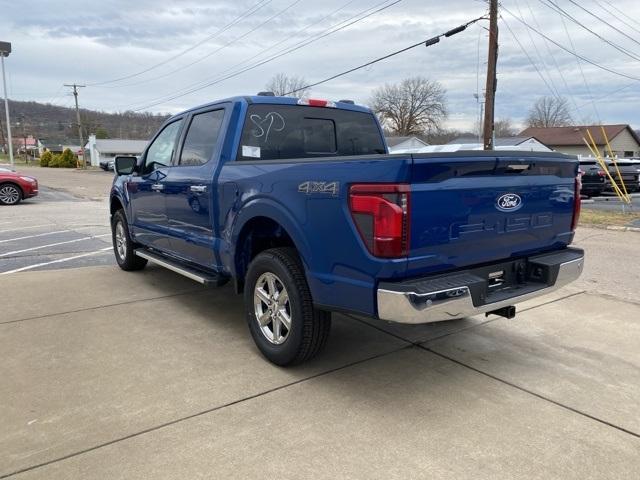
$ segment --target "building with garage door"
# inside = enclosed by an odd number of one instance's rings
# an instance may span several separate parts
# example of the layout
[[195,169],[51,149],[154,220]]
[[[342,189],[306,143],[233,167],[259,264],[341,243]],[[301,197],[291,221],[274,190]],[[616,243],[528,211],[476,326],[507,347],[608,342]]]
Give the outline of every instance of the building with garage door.
[[100,166],[101,162],[106,163],[113,160],[117,155],[127,155],[138,156],[142,154],[149,141],[143,140],[113,139],[96,139],[96,135],[90,135],[87,143],[85,149],[89,154],[90,161],[92,166]]

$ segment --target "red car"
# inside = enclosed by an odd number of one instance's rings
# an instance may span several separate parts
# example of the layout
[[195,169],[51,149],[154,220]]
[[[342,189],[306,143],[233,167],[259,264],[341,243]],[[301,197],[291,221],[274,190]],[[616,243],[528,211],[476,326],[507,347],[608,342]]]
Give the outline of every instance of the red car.
[[12,171],[4,168],[0,168],[0,205],[14,205],[18,203],[23,199],[34,197],[38,194],[38,182],[35,178]]

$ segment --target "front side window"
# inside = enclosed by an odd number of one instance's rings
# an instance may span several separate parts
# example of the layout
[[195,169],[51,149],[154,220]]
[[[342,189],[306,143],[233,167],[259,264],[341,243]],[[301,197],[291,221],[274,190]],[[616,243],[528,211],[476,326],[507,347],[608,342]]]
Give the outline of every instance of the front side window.
[[373,115],[369,113],[333,108],[293,105],[254,104],[249,106],[243,129],[238,156],[238,160],[270,160],[377,154],[385,154],[385,148],[380,131]]
[[159,168],[169,166],[171,161],[182,122],[182,118],[166,126],[149,147],[146,154],[144,174],[148,174]]
[[198,166],[207,163],[211,158],[218,139],[225,111],[221,109],[194,115],[189,126],[180,158],[179,164],[185,166]]

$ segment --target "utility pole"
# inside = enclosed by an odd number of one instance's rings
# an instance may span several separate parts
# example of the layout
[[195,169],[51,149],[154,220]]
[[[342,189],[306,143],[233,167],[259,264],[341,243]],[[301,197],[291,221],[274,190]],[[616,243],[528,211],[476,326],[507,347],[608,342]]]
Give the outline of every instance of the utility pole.
[[494,150],[494,121],[495,95],[497,83],[496,72],[498,49],[498,27],[497,23],[498,17],[498,0],[489,0],[490,5],[489,18],[490,22],[489,33],[489,46],[485,98],[484,125],[484,150]]
[[5,73],[4,58],[9,56],[11,52],[11,42],[0,42],[0,58],[2,73],[4,96],[5,109],[7,128],[7,134],[8,138],[7,141],[11,166],[13,167],[14,163],[13,152],[12,140],[9,109]]
[[84,157],[84,147],[81,121],[78,103],[78,88],[82,88],[86,85],[79,85],[75,84],[64,84],[64,86],[73,88],[73,94],[75,98],[75,106],[77,119],[79,139],[80,143],[80,147],[82,154],[82,169],[86,168],[86,161]]

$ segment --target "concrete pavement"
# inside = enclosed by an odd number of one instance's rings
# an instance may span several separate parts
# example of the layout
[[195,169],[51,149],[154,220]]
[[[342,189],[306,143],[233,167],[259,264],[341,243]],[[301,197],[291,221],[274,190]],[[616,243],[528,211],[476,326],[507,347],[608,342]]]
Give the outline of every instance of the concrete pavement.
[[[0,253],[36,248],[0,258],[0,274],[16,266],[46,265],[0,277],[0,379],[0,478],[32,479],[337,478],[599,479],[640,478],[640,303],[637,293],[640,282],[640,234],[580,228],[574,243],[588,252],[582,279],[556,293],[520,304],[516,320],[482,316],[428,325],[406,326],[336,314],[327,350],[312,363],[285,370],[265,362],[253,344],[243,318],[242,302],[229,286],[211,290],[153,265],[140,272],[126,273],[113,266],[113,252],[72,259],[108,245],[108,222],[106,193],[112,177],[105,173],[39,169],[36,173],[50,188],[42,197],[2,211],[0,219]],[[87,236],[99,238],[60,245],[46,246]]]
[[[4,359],[0,366],[0,478],[293,478],[637,478],[640,474],[640,425],[637,414],[640,403],[639,305],[620,296],[601,295],[576,286],[528,303],[515,320],[482,317],[419,327],[397,326],[336,315],[327,351],[308,365],[283,370],[265,362],[254,347],[243,320],[241,300],[227,287],[209,290],[164,270],[152,267],[136,273],[125,273],[112,266],[55,271],[20,273],[0,278],[0,290],[9,301],[0,325],[0,348]],[[82,296],[72,290],[56,295],[51,285],[83,285]]]

